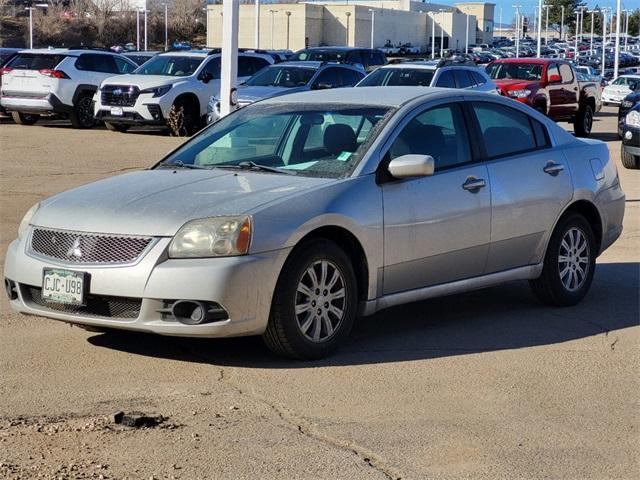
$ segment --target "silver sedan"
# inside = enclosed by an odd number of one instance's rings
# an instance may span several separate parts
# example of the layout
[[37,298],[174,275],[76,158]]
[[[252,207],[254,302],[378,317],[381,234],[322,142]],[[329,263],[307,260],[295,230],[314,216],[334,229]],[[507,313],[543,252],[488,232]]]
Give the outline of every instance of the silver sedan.
[[596,268],[595,259],[621,235],[625,198],[605,143],[575,138],[534,110],[500,96],[416,87],[362,88],[294,94],[257,103],[216,122],[151,168],[95,182],[48,198],[28,210],[6,255],[5,286],[14,310],[95,328],[136,330],[176,336],[209,337],[260,335],[277,354],[300,358],[317,358],[328,354],[347,338],[357,315],[367,315],[391,306],[522,279],[529,280],[534,294],[543,304],[573,306],[587,294]]

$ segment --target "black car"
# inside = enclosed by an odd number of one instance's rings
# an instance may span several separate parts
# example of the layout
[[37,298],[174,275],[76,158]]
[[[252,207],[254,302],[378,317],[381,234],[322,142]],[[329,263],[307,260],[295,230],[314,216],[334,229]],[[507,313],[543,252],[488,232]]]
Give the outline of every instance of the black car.
[[624,98],[619,107],[618,118],[618,134],[621,139],[622,137],[622,127],[626,116],[628,112],[640,102],[640,91],[633,91]]
[[631,169],[640,169],[640,103],[636,103],[634,107],[628,112],[622,126],[622,149],[621,156],[623,167]]
[[371,71],[376,68],[387,63],[386,55],[380,49],[343,47],[313,47],[300,50],[294,53],[288,61],[315,61],[344,63],[356,65],[361,65],[367,71]]

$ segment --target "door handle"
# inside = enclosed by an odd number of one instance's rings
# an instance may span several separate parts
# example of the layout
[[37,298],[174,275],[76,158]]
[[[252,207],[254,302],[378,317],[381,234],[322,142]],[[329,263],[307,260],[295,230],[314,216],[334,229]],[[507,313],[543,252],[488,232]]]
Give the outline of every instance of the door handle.
[[462,186],[462,188],[468,191],[472,191],[473,192],[485,187],[486,183],[484,179],[480,179],[473,177],[469,177]]
[[544,172],[553,176],[555,176],[560,172],[564,170],[564,165],[555,163],[556,162],[551,161],[547,162],[547,163],[543,169]]

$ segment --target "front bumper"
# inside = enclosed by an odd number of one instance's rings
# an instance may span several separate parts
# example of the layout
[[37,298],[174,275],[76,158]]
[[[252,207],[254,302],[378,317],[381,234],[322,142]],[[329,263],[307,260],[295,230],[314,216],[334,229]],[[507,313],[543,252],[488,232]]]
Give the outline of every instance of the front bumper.
[[632,128],[626,125],[623,125],[622,132],[622,141],[624,150],[628,153],[635,156],[640,156],[640,129],[636,128]]
[[136,111],[123,111],[123,115],[112,115],[110,108],[103,107],[103,109],[97,111],[94,117],[98,120],[116,124],[137,125],[165,125],[166,121],[160,109],[152,108],[149,114],[151,118],[142,115]]
[[[289,249],[244,256],[203,259],[168,259],[165,254],[170,238],[160,238],[137,264],[124,266],[88,266],[53,262],[31,256],[26,251],[25,242],[16,240],[10,244],[5,261],[5,277],[16,284],[17,298],[10,300],[11,307],[18,312],[45,317],[70,323],[96,327],[140,331],[173,336],[196,337],[223,337],[261,334],[267,326],[272,296],[279,273],[289,252]],[[61,310],[58,304],[51,305],[34,296],[42,284],[42,272],[44,267],[54,267],[86,272],[90,275],[89,294],[101,302],[116,301],[120,305],[128,303],[138,305],[134,318],[111,316],[100,311],[82,312]],[[219,303],[228,313],[228,318],[198,325],[187,325],[177,322],[165,309],[174,301],[183,299]]]

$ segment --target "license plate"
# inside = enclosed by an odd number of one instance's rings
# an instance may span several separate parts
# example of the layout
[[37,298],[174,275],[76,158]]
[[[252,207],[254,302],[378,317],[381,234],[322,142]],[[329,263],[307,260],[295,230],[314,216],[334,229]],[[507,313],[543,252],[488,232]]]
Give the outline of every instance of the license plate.
[[123,114],[123,108],[121,107],[114,107],[110,109],[110,111],[111,115],[116,116],[122,116]]
[[47,268],[43,269],[42,299],[54,302],[73,305],[85,305],[86,289],[88,285],[86,273],[60,269]]

